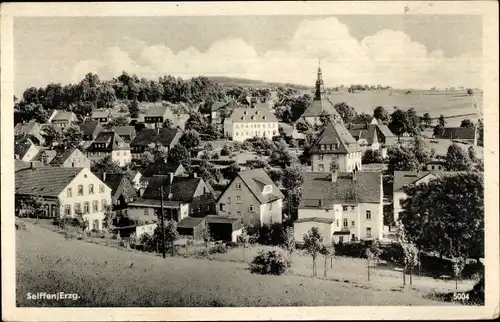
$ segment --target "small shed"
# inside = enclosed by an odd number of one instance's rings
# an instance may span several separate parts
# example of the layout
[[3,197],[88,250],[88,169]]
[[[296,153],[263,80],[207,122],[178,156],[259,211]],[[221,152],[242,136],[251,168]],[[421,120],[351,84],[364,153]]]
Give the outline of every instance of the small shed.
[[230,242],[228,241],[236,242],[237,238],[242,232],[242,226],[240,218],[232,218],[215,215],[207,215],[205,219],[209,227],[212,237],[216,241],[223,241]]
[[327,245],[331,245],[333,236],[333,224],[334,220],[329,218],[317,217],[312,217],[308,218],[300,218],[294,222],[294,237],[297,243],[303,243],[303,236],[309,232],[312,227],[317,227],[319,232],[322,237],[322,244]]
[[179,222],[177,227],[178,233],[182,236],[191,236],[195,240],[203,240],[203,231],[205,223],[205,218],[186,217]]

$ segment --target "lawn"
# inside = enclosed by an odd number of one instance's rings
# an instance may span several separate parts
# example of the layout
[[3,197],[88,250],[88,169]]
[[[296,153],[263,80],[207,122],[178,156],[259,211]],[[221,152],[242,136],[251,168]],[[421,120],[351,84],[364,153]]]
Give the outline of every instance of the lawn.
[[[358,283],[342,278],[337,281],[320,278],[312,278],[308,276],[308,270],[283,276],[263,276],[251,274],[247,269],[248,264],[241,262],[223,261],[177,257],[164,259],[152,254],[132,252],[67,238],[39,226],[27,223],[27,230],[16,231],[16,248],[17,280],[16,297],[18,306],[150,306],[157,307],[190,306],[280,306],[385,305],[431,305],[448,304],[424,298],[422,292],[409,288],[402,290],[398,287],[391,290]],[[43,300],[36,301],[26,300],[27,292],[45,292],[49,293],[61,291],[68,293],[78,293],[80,297],[78,301],[66,300],[58,302]],[[348,270],[354,272],[354,266],[363,267],[354,261],[352,266],[336,266],[331,270],[330,275],[345,274],[339,270]],[[226,260],[238,254],[228,254]],[[233,251],[241,254],[241,248]]]

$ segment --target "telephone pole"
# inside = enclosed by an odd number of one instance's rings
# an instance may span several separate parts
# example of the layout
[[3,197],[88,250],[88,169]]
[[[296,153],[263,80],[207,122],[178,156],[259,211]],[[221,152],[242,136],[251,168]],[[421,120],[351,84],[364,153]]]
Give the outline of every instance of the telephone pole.
[[162,253],[164,260],[166,257],[165,236],[165,229],[164,218],[163,199],[163,186],[161,186],[160,189],[160,198],[161,203],[160,216],[161,232],[162,246]]

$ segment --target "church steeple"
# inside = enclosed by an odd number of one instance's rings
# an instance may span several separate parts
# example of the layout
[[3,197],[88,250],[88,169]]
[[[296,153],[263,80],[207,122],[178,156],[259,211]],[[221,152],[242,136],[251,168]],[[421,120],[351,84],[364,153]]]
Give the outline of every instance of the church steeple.
[[319,64],[318,68],[316,84],[315,100],[321,100],[321,94],[323,87],[322,71],[321,70],[320,62],[317,63]]

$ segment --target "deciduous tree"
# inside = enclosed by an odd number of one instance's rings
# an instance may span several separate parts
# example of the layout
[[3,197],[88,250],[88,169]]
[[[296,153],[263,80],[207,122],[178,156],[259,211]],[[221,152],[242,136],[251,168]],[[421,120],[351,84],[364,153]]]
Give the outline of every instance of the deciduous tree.
[[322,246],[321,241],[322,243],[322,238],[321,234],[318,229],[318,227],[312,227],[303,237],[304,247],[309,255],[311,255],[313,262],[313,276],[317,276],[316,259],[320,251]]
[[381,106],[379,106],[374,109],[373,115],[376,119],[380,120],[384,123],[385,123],[389,122],[390,118],[390,116],[388,112]]
[[471,169],[472,163],[469,157],[467,152],[458,145],[454,143],[449,146],[444,162],[444,166],[447,171],[465,171]]

